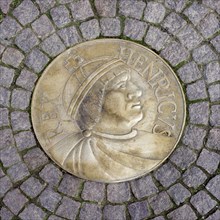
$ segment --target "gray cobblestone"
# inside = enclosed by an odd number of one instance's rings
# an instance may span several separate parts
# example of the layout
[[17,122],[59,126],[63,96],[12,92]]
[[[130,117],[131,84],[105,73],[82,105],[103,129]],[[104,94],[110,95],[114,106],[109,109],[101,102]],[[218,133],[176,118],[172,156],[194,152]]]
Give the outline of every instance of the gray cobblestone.
[[104,208],[103,215],[104,219],[107,220],[118,219],[122,220],[126,220],[126,207],[123,205],[106,205]]
[[[26,219],[47,219],[51,220],[72,219],[123,219],[147,219],[162,220],[166,219],[181,220],[193,220],[199,218],[218,220],[217,204],[208,212],[206,202],[219,200],[218,172],[219,160],[219,137],[220,115],[219,96],[220,67],[218,59],[220,37],[216,20],[219,7],[213,0],[190,1],[184,0],[159,0],[155,1],[133,0],[106,1],[102,0],[35,0],[26,0],[12,3],[8,13],[4,15],[0,24],[0,59],[6,54],[8,49],[13,48],[26,57],[20,61],[10,56],[11,61],[19,64],[7,64],[8,60],[1,59],[3,64],[0,68],[0,161],[0,189],[1,205],[0,218],[9,220],[13,218]],[[62,172],[60,168],[51,162],[39,146],[22,150],[19,155],[10,126],[16,138],[21,132],[30,132],[31,123],[28,111],[30,102],[24,110],[14,106],[16,102],[23,106],[24,100],[19,101],[13,96],[16,91],[32,92],[38,77],[49,62],[50,58],[56,56],[64,50],[80,42],[96,38],[100,35],[110,37],[117,37],[122,35],[132,40],[143,42],[161,54],[172,66],[176,66],[181,81],[185,84],[187,96],[190,123],[186,128],[181,144],[173,153],[165,164],[151,174],[130,182],[117,184],[106,184],[82,180]],[[4,201],[12,187],[19,187],[22,191],[21,195],[27,196],[30,204],[26,201],[16,214],[11,212],[10,206],[14,207],[15,196],[9,206]],[[13,19],[13,13],[26,3],[30,4],[25,12],[18,15],[27,25],[22,29],[17,18]],[[207,195],[197,197],[198,208],[189,203],[191,193],[193,198],[202,188]],[[35,15],[27,12],[32,6],[42,12],[31,21],[29,19]],[[63,49],[58,52],[54,46],[57,42],[51,40],[55,35]],[[26,145],[31,139],[27,136],[23,140],[22,146]],[[162,191],[165,187],[161,180],[166,179],[167,191]],[[125,200],[120,193],[126,191],[128,195]],[[157,10],[148,10],[153,4]],[[152,25],[145,21],[144,16],[148,19]],[[129,187],[114,188],[113,186],[125,186]],[[160,171],[159,178],[154,177]],[[1,74],[1,67],[6,74]],[[168,163],[172,168],[166,168]],[[203,215],[200,210],[206,210]],[[163,185],[156,187],[159,182]],[[21,162],[20,155],[25,163]],[[181,178],[179,172],[181,168]],[[175,177],[176,170],[178,175]]]
[[45,188],[46,184],[41,184],[39,180],[38,179],[34,177],[31,177],[24,182],[22,184],[20,187],[21,190],[29,197],[33,199],[34,198],[38,196],[44,188]]
[[144,22],[133,19],[127,18],[126,17],[124,31],[124,35],[134,40],[142,40],[142,38],[143,38],[146,31],[148,25]]
[[5,107],[9,107],[9,102],[11,93],[8,89],[1,87],[0,88],[0,105],[3,105]]
[[211,40],[211,42],[217,51],[220,53],[220,45],[219,47],[220,43],[220,34],[218,35],[214,38]]
[[209,94],[211,102],[213,102],[220,101],[220,84],[216,84],[214,85],[210,85],[208,89]]
[[5,14],[7,14],[10,8],[10,4],[12,3],[12,0],[3,0],[5,1],[0,1],[0,7],[1,11]]
[[3,171],[1,167],[0,170],[0,177],[6,176],[5,175]]
[[15,147],[9,147],[2,149],[0,152],[0,160],[1,160],[4,167],[9,167],[21,161],[21,159]]
[[143,219],[149,216],[150,216],[151,212],[150,211],[149,205],[148,205],[147,201],[142,201],[140,202],[136,202],[129,205],[128,204],[128,209],[131,216],[133,220]]
[[144,41],[154,49],[158,51],[161,51],[159,50],[164,49],[165,45],[170,41],[170,39],[169,35],[165,32],[161,31],[159,28],[152,26],[151,25],[148,31]]
[[165,187],[167,187],[174,183],[178,179],[181,177],[180,172],[170,163],[166,163],[157,170],[156,170],[154,175],[157,180]]
[[[29,119],[29,114],[26,112],[22,112],[16,111],[11,113],[11,120],[13,131],[15,131],[28,130],[31,126]],[[16,140],[17,144],[21,147],[22,150],[23,146],[20,146],[24,144],[23,143],[21,139],[22,139],[22,135],[17,135],[19,136]],[[24,138],[26,138],[25,136]],[[33,143],[33,140],[32,141]],[[29,143],[30,145],[30,142]]]
[[205,71],[205,76],[208,83],[212,83],[216,81],[219,81],[220,79],[220,66],[219,62],[215,61],[213,62],[212,62],[206,65],[205,69],[204,73]]
[[22,25],[26,25],[30,23],[38,17],[39,13],[38,9],[37,8],[32,2],[33,1],[27,0],[23,0],[20,5],[13,11],[13,15],[17,18]]
[[219,20],[216,14],[212,13],[211,13],[202,20],[199,25],[198,28],[201,33],[206,39],[212,36],[220,30]]
[[59,28],[63,27],[71,22],[70,15],[68,10],[64,5],[60,5],[62,6],[59,6],[55,8],[51,9],[50,13],[54,22],[58,28]]
[[154,212],[156,215],[162,213],[160,212],[166,211],[172,208],[173,206],[173,204],[169,197],[167,193],[162,191],[158,194],[154,196],[153,197],[148,199],[148,200],[150,204],[150,205],[154,211]]
[[208,96],[207,97],[206,86],[204,80],[199,80],[187,86],[187,96],[190,101],[202,99],[206,99]]
[[175,35],[175,34],[179,32],[181,28],[183,28],[187,23],[184,19],[177,14],[173,12],[171,13],[167,16],[162,24],[162,26],[166,29],[167,29],[168,32]]
[[196,30],[191,26],[193,25],[188,25],[184,27],[183,27],[177,35],[178,38],[182,44],[183,45],[190,50],[194,49],[196,47],[201,43],[203,39],[200,34],[198,34]]
[[54,34],[50,36],[43,41],[41,45],[42,50],[48,54],[49,56],[54,57],[56,56],[65,50],[65,46],[64,45],[60,39],[57,35],[58,34]]
[[160,3],[152,1],[151,1],[147,3],[147,6],[144,13],[144,20],[146,20],[148,22],[156,24],[160,23],[164,18],[166,11],[165,7]]
[[99,36],[100,35],[100,31],[99,24],[98,20],[94,19],[84,22],[80,25],[80,29],[84,38],[87,40],[90,40],[95,38]]
[[3,176],[5,177],[0,178],[0,198],[2,198],[8,190],[10,190],[13,186],[10,180],[7,176]]
[[181,12],[183,10],[187,3],[187,0],[165,0],[165,6],[170,9],[175,10],[177,12]]
[[174,185],[168,190],[168,193],[174,201],[177,204],[175,205],[180,205],[182,203],[188,198],[192,195],[191,194],[190,191],[185,188],[184,186],[179,183],[178,183]]
[[10,38],[6,38],[4,39],[0,38],[0,43],[5,46],[5,50],[7,47],[13,46],[13,38],[9,39]]
[[0,55],[4,52],[5,48],[6,47],[0,44]]
[[218,150],[220,150],[220,129],[216,128],[212,128],[209,133],[207,143],[207,147],[211,149]]
[[66,173],[63,177],[63,178],[59,186],[58,191],[63,193],[69,196],[74,197],[78,196],[80,189],[81,183],[82,185],[82,180],[71,175],[67,174]]
[[19,181],[22,180],[30,175],[30,174],[27,167],[24,163],[20,162],[21,163],[18,163],[10,167],[7,171],[7,173],[11,179],[14,183]]
[[214,105],[212,106],[211,107],[211,111],[210,122],[212,126],[220,126],[220,105]]
[[176,149],[173,153],[170,158],[170,160],[183,170],[187,169],[191,164],[195,162],[197,158],[197,154],[193,152],[190,148],[184,146],[180,146],[180,147]]
[[59,0],[57,1],[61,4],[65,4],[70,3],[73,1],[71,0]]
[[58,30],[58,34],[64,42],[64,44],[68,47],[72,46],[81,41],[81,38],[78,33],[75,27],[73,26],[69,26],[71,27],[64,28],[59,31]]
[[14,146],[14,140],[13,136],[12,131],[11,129],[2,129],[4,130],[0,130],[0,149],[12,146]]
[[81,0],[74,2],[69,5],[70,8],[72,13],[72,16],[74,20],[78,20],[82,21],[92,17],[94,16],[94,14],[90,4],[89,0]]
[[115,36],[119,36],[121,34],[121,30],[120,21],[118,18],[104,18],[100,19],[101,34],[104,36],[111,36],[111,37]]
[[220,183],[219,185],[220,179],[220,175],[216,175],[218,176],[213,177],[208,183],[206,186],[206,189],[214,196],[219,200],[220,200]]
[[100,16],[105,17],[115,17],[116,13],[116,8],[117,0],[105,1],[107,0],[95,0],[95,6],[97,11]]
[[[6,42],[9,42],[0,38],[0,57],[6,48],[7,44]],[[4,44],[4,45],[3,46],[3,44]]]
[[49,58],[43,53],[39,50],[38,49],[34,49],[27,57],[25,61],[25,63],[28,67],[32,69],[37,73],[41,72],[46,65],[49,61]]
[[19,215],[19,217],[23,220],[28,220],[32,219],[37,220],[41,220],[45,218],[46,217],[46,213],[40,208],[33,204],[29,204]]
[[158,217],[151,219],[154,220],[165,220],[165,218],[161,216],[158,216]]
[[57,186],[62,178],[62,172],[56,167],[52,164],[47,164],[49,165],[46,165],[40,173],[41,174],[39,174],[41,178],[51,186]]
[[131,17],[137,19],[141,19],[142,15],[143,15],[143,11],[146,5],[146,3],[142,1],[132,0],[120,0],[119,3],[119,13],[125,16],[126,17]]
[[80,203],[72,200],[69,198],[65,197],[61,200],[61,204],[58,208],[56,212],[56,214],[63,217],[72,220],[70,219],[75,219],[79,209],[80,205]]
[[14,136],[15,138],[16,144],[19,151],[23,151],[22,150],[30,148],[36,145],[35,137],[34,136],[32,132],[30,131],[22,131],[24,132],[20,132]]
[[[2,42],[0,44],[0,55],[4,52],[5,48],[6,47],[1,44]],[[2,40],[1,39],[1,41],[2,41]],[[4,41],[3,40],[3,42],[4,42]]]
[[216,212],[212,214],[207,218],[205,219],[208,220],[218,220],[220,216],[220,212],[218,209]]
[[41,194],[39,197],[39,201],[42,206],[48,210],[52,212],[56,211],[55,210],[58,205],[58,204],[62,198],[62,196],[58,193],[54,192],[52,188],[46,188]]
[[185,205],[182,206],[176,209],[168,214],[168,218],[172,220],[177,220],[175,219],[182,220],[196,220],[197,218],[194,212],[190,206],[185,204]]
[[36,2],[39,6],[40,7],[40,11],[43,13],[54,7],[56,3],[56,0],[45,0],[47,1],[43,0],[36,0]]
[[92,220],[90,219],[101,220],[102,218],[102,213],[101,206],[96,204],[94,204],[84,203],[82,206],[81,211],[80,209],[80,214],[79,219],[82,220]]
[[52,215],[47,219],[50,220],[63,220],[63,218],[53,215]]
[[4,87],[8,88],[10,87],[12,82],[13,82],[14,75],[14,71],[13,69],[2,66],[0,66],[0,86],[4,86]]
[[15,111],[11,113],[11,122],[13,131],[17,131],[26,130],[30,129],[31,125],[29,118],[29,113],[21,111]]
[[16,36],[15,41],[15,43],[19,48],[25,52],[29,52],[33,47],[39,44],[39,40],[38,39],[34,33],[30,28],[28,28],[23,30]]
[[214,208],[217,203],[215,200],[211,199],[211,197],[204,191],[199,191],[198,193],[191,197],[193,198],[190,199],[190,203],[196,208],[199,213],[203,215],[207,213]]
[[18,32],[22,29],[20,25],[15,21],[16,20],[10,17],[6,17],[0,24],[0,39],[7,40],[15,36],[17,33]]
[[131,198],[130,188],[128,183],[119,183],[115,184],[109,184],[107,187],[107,197],[108,201],[112,202],[113,203],[122,203],[130,200]]
[[206,130],[203,128],[198,127],[193,125],[188,125],[185,130],[184,135],[182,139],[183,143],[193,149],[194,149],[198,150],[202,148],[203,144],[204,137],[206,136]]
[[190,62],[186,64],[178,70],[178,74],[181,79],[184,83],[190,83],[197,80],[198,78],[199,80],[202,76],[202,75],[197,65],[193,60],[192,62]]
[[218,3],[218,1],[208,0],[202,0],[202,2],[205,6],[206,5],[212,9],[217,11],[219,15],[220,13],[220,7]]
[[131,182],[131,187],[134,194],[137,199],[140,199],[151,195],[159,192],[158,189],[154,183],[151,176],[149,175],[143,177],[138,179]]
[[204,183],[207,178],[207,177],[203,171],[199,168],[195,166],[192,166],[194,167],[190,167],[187,171],[186,170],[182,176],[183,182],[189,187],[197,188],[199,186]]
[[23,69],[20,74],[17,80],[16,81],[16,85],[21,86],[21,87],[30,91],[32,91],[34,87],[35,83],[37,79],[38,78],[36,74],[26,69]]
[[186,60],[188,60],[189,56],[189,52],[180,44],[176,42],[172,42],[164,49],[162,51],[160,55],[166,59],[170,62],[172,66],[175,66],[182,62]]
[[198,3],[199,2],[194,2],[191,6],[184,10],[184,13],[195,26],[199,24],[202,19],[208,14],[209,10],[209,9],[202,4]]
[[0,108],[0,127],[7,126],[9,125],[9,118],[8,115],[9,117],[9,112],[7,108]]
[[24,58],[24,55],[18,50],[14,48],[7,48],[4,52],[2,58],[2,62],[4,62],[6,64],[10,65],[14,67],[18,67],[21,63]]
[[13,218],[13,214],[7,209],[8,208],[2,207],[0,211],[0,216],[2,220],[11,220]]
[[0,42],[0,57],[1,55],[4,51],[5,50],[5,46],[3,46]]
[[220,162],[220,155],[216,153],[209,151],[205,149],[203,149],[197,161],[197,165],[205,169],[208,173],[213,174],[217,169]]
[[190,122],[193,124],[199,124],[208,125],[209,117],[209,103],[207,102],[200,102],[198,103],[190,104],[189,106],[189,110]]
[[6,206],[16,215],[18,214],[20,210],[24,207],[25,203],[29,202],[28,201],[28,199],[21,193],[19,189],[15,189],[13,190],[8,192],[4,198],[3,201]]
[[82,197],[82,199],[91,201],[102,202],[104,200],[105,196],[105,184],[101,183],[87,181],[84,185],[81,197]]
[[214,60],[217,60],[218,59],[216,54],[214,52],[209,46],[205,44],[198,48],[194,49],[192,55],[194,60],[199,64],[206,64]]
[[47,157],[45,155],[42,150],[38,149],[40,148],[35,148],[30,150],[24,155],[24,157],[23,158],[25,162],[30,170],[34,170],[40,167],[45,165],[48,161]]
[[47,16],[46,15],[42,15],[42,16],[33,22],[32,25],[33,30],[34,30],[38,37],[43,39],[45,38],[54,32],[55,30],[51,22]]

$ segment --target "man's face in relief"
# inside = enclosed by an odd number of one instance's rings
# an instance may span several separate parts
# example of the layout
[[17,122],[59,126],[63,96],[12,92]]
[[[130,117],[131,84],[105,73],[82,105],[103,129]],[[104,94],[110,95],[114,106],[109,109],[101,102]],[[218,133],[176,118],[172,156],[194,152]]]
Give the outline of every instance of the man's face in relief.
[[133,126],[143,118],[142,107],[141,103],[140,98],[142,94],[142,90],[133,82],[132,83],[131,77],[129,73],[125,72],[117,76],[112,80],[110,82],[107,89],[103,106],[103,114],[113,115],[111,116],[113,117],[117,117],[120,121],[122,120],[126,121],[132,126]]

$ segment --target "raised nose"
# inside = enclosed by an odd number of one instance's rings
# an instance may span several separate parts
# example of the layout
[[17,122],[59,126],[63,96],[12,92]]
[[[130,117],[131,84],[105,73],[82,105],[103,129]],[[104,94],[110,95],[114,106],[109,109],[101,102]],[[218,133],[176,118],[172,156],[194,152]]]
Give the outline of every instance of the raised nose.
[[129,99],[131,99],[141,97],[142,93],[142,91],[138,86],[131,82],[129,82],[128,91],[127,95]]

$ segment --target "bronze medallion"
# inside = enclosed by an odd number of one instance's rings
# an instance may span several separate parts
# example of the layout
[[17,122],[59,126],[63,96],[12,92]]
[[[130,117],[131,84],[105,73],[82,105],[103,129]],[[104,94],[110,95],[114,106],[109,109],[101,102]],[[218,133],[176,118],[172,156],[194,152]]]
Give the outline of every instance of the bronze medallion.
[[116,39],[104,39],[90,41],[76,45],[59,55],[46,69],[39,80],[35,89],[31,105],[33,127],[40,144],[49,157],[65,170],[79,177],[90,180],[110,183],[131,180],[147,173],[159,166],[172,152],[180,139],[185,121],[186,110],[184,95],[180,84],[175,74],[165,61],[149,49],[133,42]]

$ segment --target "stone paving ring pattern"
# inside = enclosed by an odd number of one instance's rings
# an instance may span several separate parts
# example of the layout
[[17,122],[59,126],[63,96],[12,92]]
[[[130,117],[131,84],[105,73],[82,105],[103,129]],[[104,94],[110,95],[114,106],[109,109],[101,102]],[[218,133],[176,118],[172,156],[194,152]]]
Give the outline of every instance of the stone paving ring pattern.
[[184,95],[180,84],[169,66],[158,56],[150,50],[131,42],[115,39],[103,39],[79,44],[58,56],[46,69],[37,84],[32,99],[32,120],[35,132],[40,143],[46,152],[56,163],[69,172],[79,177],[95,181],[108,182],[117,182],[129,180],[145,174],[155,168],[170,155],[181,136],[185,121],[185,104]]
[[[24,220],[60,220],[64,219],[101,220],[147,219],[152,220],[220,220],[219,206],[220,196],[220,91],[220,27],[219,23],[220,5],[218,0],[73,0],[0,0],[0,219],[5,220],[19,219]],[[31,120],[31,101],[36,84],[41,81],[40,77],[53,62],[53,60],[65,51],[70,51],[81,43],[96,39],[99,40],[105,38],[126,39],[129,43],[136,42],[140,47],[149,48],[166,61],[178,77],[185,95],[187,116],[183,133],[178,144],[165,161],[151,172],[136,179],[118,183],[107,183],[87,180],[79,178],[67,172],[49,157],[42,148],[35,134]],[[117,82],[125,80],[136,92],[137,101],[135,111],[139,112],[136,123],[131,130],[135,137],[138,126],[148,125],[150,129],[153,121],[143,121],[155,117],[144,117],[145,111],[144,97],[151,94],[152,88],[146,80],[136,80],[132,77],[141,77],[138,71],[129,67],[125,61],[122,66],[120,61],[114,62],[124,69],[114,78]],[[80,56],[76,53],[69,53],[70,57],[75,57],[60,65],[68,71],[69,80],[67,86],[74,82],[70,77],[78,64],[85,62],[84,56]],[[62,104],[68,120],[81,119],[74,106],[63,88]],[[82,128],[83,123],[76,123],[85,139],[95,137],[94,130]],[[97,75],[97,71],[101,66],[106,65],[118,58],[114,56],[91,72]],[[172,139],[174,134],[163,132],[162,137]],[[87,105],[92,108],[93,104],[84,100],[81,105]],[[97,115],[91,115],[99,120],[100,112],[96,107]],[[105,88],[113,90],[111,82]],[[87,122],[87,126],[93,126],[92,120]],[[52,114],[44,118],[57,116]],[[49,110],[54,106],[48,105]],[[54,77],[53,84],[57,84]],[[92,81],[99,84],[99,80]],[[101,73],[107,72],[105,68]],[[67,103],[71,104],[69,109]]]

